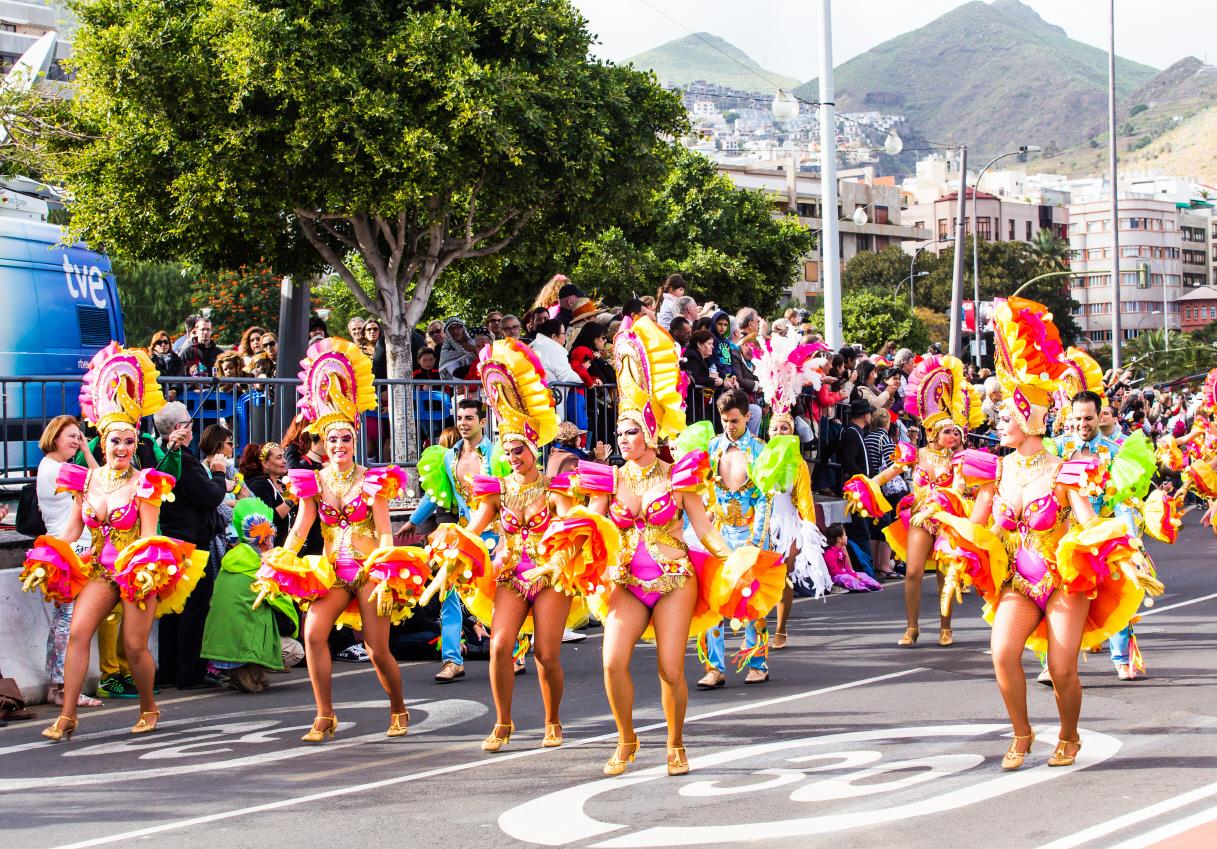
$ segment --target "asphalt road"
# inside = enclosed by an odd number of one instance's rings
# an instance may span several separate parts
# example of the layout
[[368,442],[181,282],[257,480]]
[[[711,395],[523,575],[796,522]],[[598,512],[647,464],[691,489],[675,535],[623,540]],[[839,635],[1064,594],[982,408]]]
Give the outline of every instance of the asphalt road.
[[[485,663],[470,663],[466,680],[445,686],[433,684],[434,663],[402,664],[413,725],[407,738],[386,740],[387,706],[370,667],[336,664],[337,738],[320,747],[297,743],[314,714],[303,672],[271,677],[275,686],[261,695],[221,692],[161,694],[162,721],[156,734],[133,738],[134,702],[83,712],[80,733],[67,745],[46,744],[37,734],[54,713],[0,730],[0,846],[25,848],[106,846],[144,837],[142,845],[205,849],[217,846],[434,846],[452,849],[540,845],[624,847],[699,845],[966,849],[985,844],[1010,849],[1188,849],[1217,846],[1217,665],[1213,621],[1217,614],[1217,543],[1211,531],[1191,527],[1173,549],[1150,544],[1169,590],[1137,627],[1150,675],[1119,683],[1105,654],[1089,654],[1084,665],[1083,748],[1076,766],[1053,770],[1043,764],[1055,741],[1055,710],[1050,689],[1030,683],[1031,710],[1040,738],[1025,769],[1005,774],[998,767],[1009,733],[986,651],[989,633],[973,595],[956,617],[956,646],[940,649],[927,626],[924,643],[907,650],[894,646],[904,627],[899,584],[871,595],[833,595],[828,602],[798,602],[788,650],[772,653],[770,683],[746,687],[736,675],[722,691],[692,692],[686,738],[693,772],[682,778],[667,777],[653,649],[636,651],[637,708],[643,747],[636,765],[623,778],[603,779],[599,772],[613,745],[613,728],[601,682],[599,629],[563,650],[568,686],[563,711],[567,743],[561,749],[540,749],[542,716],[535,674],[517,679],[516,735],[504,753],[486,756],[477,745],[493,724]],[[932,582],[924,584],[923,626],[933,609]],[[687,663],[691,682],[699,673],[692,648]],[[1039,667],[1027,654],[1029,675]]]

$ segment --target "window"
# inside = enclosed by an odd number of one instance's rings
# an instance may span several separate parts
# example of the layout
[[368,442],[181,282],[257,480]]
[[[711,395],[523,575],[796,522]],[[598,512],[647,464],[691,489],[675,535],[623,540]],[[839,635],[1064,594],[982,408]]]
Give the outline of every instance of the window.
[[913,226],[917,229],[925,229],[925,221],[916,221]]
[[879,205],[874,205],[874,215],[875,213],[874,223],[879,224],[889,224],[889,209],[887,206]]
[[1086,230],[1088,233],[1103,232],[1107,230],[1107,221],[1103,220],[1091,220],[1086,223]]
[[946,241],[949,236],[948,222],[946,218],[942,218],[937,220],[937,237],[939,241]]
[[1185,320],[1192,320],[1192,308],[1188,307],[1185,311]]
[[1032,240],[1032,222],[1028,220],[1025,224],[1025,240],[1029,242]]
[[978,217],[977,222],[978,229],[977,234],[978,238],[986,241],[991,240],[992,233],[991,230],[991,219],[987,217]]

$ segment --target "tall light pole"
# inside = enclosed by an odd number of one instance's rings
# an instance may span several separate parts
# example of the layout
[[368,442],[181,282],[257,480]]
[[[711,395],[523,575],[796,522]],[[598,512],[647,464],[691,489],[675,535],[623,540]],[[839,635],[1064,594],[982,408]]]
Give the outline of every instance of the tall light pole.
[[914,283],[915,279],[919,279],[928,276],[930,272],[923,271],[912,273],[908,276],[899,282],[893,293],[898,293],[899,289],[905,282],[909,282],[910,294],[910,309],[914,308]]
[[961,351],[962,334],[961,330],[962,294],[964,270],[965,226],[967,203],[966,195],[967,187],[967,147],[962,145],[959,149],[960,157],[960,186],[958,194],[958,205],[955,243],[950,322],[949,354],[958,358]]
[[1111,226],[1111,256],[1113,305],[1112,312],[1112,369],[1119,369],[1121,364],[1122,330],[1121,326],[1120,269],[1118,184],[1118,156],[1116,130],[1115,45],[1115,0],[1109,0],[1109,52],[1108,61],[1109,83],[1109,114],[1108,118],[1109,140],[1109,171]]
[[[924,248],[919,247],[914,250],[910,260],[910,272],[909,279],[911,281],[915,274],[915,263],[918,255]],[[912,283],[910,281],[910,308],[913,309],[915,308],[913,289]]]
[[819,79],[821,166],[823,209],[823,232],[821,238],[822,273],[825,303],[825,341],[830,349],[837,350],[843,345],[841,310],[841,290],[838,225],[838,192],[836,170],[836,153],[833,78],[831,15],[831,0],[821,0],[821,30],[820,34],[821,70]]
[[[975,326],[975,352],[974,361],[979,369],[981,365],[980,337],[981,339],[979,300],[980,302],[979,279],[978,238],[979,202],[978,194],[981,181],[986,171],[999,160],[1012,156],[1024,154],[1032,150],[1039,150],[1039,146],[1030,146],[1024,145],[1013,151],[1001,154],[988,162],[979,172],[974,184],[972,226],[973,258],[974,320]],[[963,179],[966,183],[966,171]],[[994,239],[998,234],[993,233]]]

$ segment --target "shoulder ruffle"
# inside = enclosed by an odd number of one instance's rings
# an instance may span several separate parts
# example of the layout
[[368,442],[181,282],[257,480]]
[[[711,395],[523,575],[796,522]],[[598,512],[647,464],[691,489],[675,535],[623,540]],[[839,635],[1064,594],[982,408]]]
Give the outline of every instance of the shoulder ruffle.
[[452,483],[447,474],[445,462],[446,449],[440,445],[431,445],[420,454],[417,469],[421,490],[443,509],[450,510],[456,506]]
[[134,493],[135,498],[146,502],[155,507],[160,507],[163,501],[173,501],[172,489],[176,482],[172,476],[153,469],[140,471]]
[[70,463],[64,463],[60,468],[56,478],[56,493],[68,491],[68,492],[83,493],[87,482],[89,470],[85,467]]
[[968,485],[976,485],[990,483],[996,481],[997,467],[999,459],[996,455],[976,449],[965,449],[961,454],[959,461],[959,471]]
[[369,500],[379,497],[391,500],[399,497],[407,482],[406,474],[398,465],[366,469],[362,485],[362,490]]
[[709,457],[704,451],[694,450],[682,455],[671,467],[669,472],[672,491],[689,492],[696,491],[705,484],[710,472]]
[[1084,456],[1064,461],[1057,472],[1055,483],[1078,492],[1086,498],[1102,496],[1109,476],[1106,466],[1097,456]]
[[287,487],[289,492],[298,499],[317,497],[320,491],[320,485],[316,471],[307,469],[290,469],[288,473]]

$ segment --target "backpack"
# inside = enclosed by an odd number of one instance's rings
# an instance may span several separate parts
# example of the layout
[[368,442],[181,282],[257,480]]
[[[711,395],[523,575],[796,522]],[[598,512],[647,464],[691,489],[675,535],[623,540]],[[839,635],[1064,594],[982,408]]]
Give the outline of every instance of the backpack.
[[16,529],[19,533],[31,537],[36,537],[48,533],[38,505],[36,483],[29,483],[21,488],[18,500],[16,522]]

